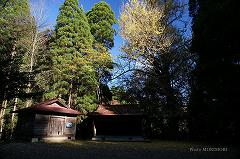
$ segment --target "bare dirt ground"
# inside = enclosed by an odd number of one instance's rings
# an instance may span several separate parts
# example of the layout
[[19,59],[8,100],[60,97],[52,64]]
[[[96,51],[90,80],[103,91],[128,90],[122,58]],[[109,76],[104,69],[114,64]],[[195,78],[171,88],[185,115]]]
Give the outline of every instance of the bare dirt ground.
[[183,142],[163,141],[141,142],[103,142],[81,141],[73,141],[75,142],[59,143],[27,143],[23,142],[5,143],[0,143],[0,159],[209,159],[235,159],[239,158],[238,148],[234,147],[217,145],[212,145],[192,143]]

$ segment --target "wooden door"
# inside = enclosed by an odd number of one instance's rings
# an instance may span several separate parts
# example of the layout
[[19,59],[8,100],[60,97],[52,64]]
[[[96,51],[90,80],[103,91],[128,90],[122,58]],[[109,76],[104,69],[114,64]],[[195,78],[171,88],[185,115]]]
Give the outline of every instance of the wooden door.
[[61,117],[50,117],[49,130],[49,135],[52,136],[59,136],[63,135],[65,123],[65,119]]

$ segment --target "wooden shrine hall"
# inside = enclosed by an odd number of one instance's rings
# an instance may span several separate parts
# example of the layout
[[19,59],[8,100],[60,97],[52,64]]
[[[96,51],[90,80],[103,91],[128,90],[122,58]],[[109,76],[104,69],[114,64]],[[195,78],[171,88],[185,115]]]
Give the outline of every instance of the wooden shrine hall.
[[30,107],[21,109],[13,112],[14,113],[18,113],[18,120],[16,128],[16,138],[25,139],[31,140],[33,142],[41,140],[46,141],[54,141],[73,140],[75,139],[77,119],[77,115],[81,113],[70,108],[61,102],[57,99],[52,99],[32,106]]
[[88,116],[92,122],[93,135],[92,140],[100,140],[121,141],[146,141],[146,116],[137,105],[128,104],[122,105],[116,104],[118,105],[99,105],[96,111],[89,113]]

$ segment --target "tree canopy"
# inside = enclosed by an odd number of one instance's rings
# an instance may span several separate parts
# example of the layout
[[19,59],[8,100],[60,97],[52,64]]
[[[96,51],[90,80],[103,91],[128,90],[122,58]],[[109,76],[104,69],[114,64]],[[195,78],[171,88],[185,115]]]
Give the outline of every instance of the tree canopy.
[[92,9],[86,13],[91,30],[92,35],[95,37],[95,42],[101,44],[105,47],[109,49],[111,49],[114,45],[114,35],[116,31],[112,27],[112,25],[117,23],[117,21],[111,8],[106,2],[102,1],[94,5]]

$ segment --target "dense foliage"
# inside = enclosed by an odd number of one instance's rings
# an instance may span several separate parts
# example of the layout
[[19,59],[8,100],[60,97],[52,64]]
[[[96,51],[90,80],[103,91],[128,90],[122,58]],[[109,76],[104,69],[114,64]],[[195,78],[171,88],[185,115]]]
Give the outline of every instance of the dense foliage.
[[235,136],[239,135],[239,124],[237,120],[238,113],[237,108],[240,102],[239,97],[240,81],[239,76],[240,70],[239,66],[240,58],[240,50],[238,38],[240,34],[238,20],[240,16],[238,7],[237,0],[227,1],[214,1],[190,0],[190,12],[193,19],[193,26],[192,24],[193,36],[191,50],[193,52],[198,56],[198,61],[197,66],[193,73],[192,90],[190,107],[191,117],[191,133],[193,137],[202,138],[232,138]]
[[21,82],[17,82],[17,80],[22,79],[21,76],[25,76],[20,72],[20,66],[23,62],[22,58],[27,46],[23,45],[22,41],[26,36],[27,29],[29,29],[28,19],[29,13],[29,7],[27,1],[9,1],[4,7],[0,6],[0,34],[0,40],[1,44],[0,48],[1,56],[1,60],[0,64],[1,70],[1,93],[0,97],[1,101],[11,94],[11,95],[15,96],[14,90],[18,89]]

